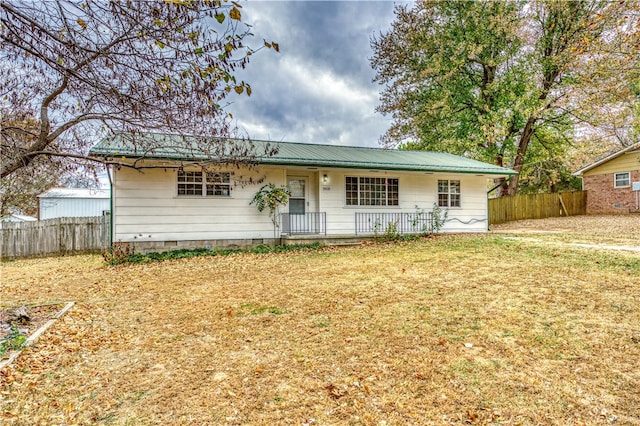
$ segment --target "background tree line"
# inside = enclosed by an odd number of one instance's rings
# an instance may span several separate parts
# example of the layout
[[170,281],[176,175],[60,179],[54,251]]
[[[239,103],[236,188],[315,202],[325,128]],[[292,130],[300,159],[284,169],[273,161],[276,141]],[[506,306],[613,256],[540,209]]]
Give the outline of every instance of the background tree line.
[[395,10],[396,18],[389,31],[373,38],[371,43],[374,53],[370,63],[376,72],[375,81],[384,86],[378,111],[393,117],[393,124],[381,139],[382,144],[401,148],[446,151],[513,168],[520,174],[502,185],[501,195],[512,195],[518,192],[556,191],[573,187],[571,173],[586,160],[604,151],[630,145],[640,140],[640,4],[636,1],[571,1],[547,0],[525,1],[459,1],[421,0],[411,4],[398,5]]

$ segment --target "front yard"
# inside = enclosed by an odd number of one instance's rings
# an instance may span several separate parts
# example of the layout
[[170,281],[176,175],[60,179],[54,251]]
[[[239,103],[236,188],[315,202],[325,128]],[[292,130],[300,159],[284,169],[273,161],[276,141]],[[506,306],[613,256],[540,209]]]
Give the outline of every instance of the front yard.
[[[597,250],[512,239],[506,226],[486,236],[445,236],[406,243],[262,255],[239,254],[114,267],[104,265],[100,256],[35,259],[2,264],[2,307],[75,301],[76,305],[10,366],[0,372],[0,421],[9,424],[388,424],[554,424],[559,425],[640,424],[640,252]],[[578,235],[562,229],[553,234],[554,241],[568,241]],[[640,246],[640,238],[631,237],[623,242]],[[585,231],[583,240],[599,241]]]

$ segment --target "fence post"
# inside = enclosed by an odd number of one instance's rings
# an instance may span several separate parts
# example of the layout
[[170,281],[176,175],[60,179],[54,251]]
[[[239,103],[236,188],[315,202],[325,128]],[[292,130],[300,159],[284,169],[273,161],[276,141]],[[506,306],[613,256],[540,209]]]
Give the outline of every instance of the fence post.
[[101,218],[101,239],[100,237],[101,248],[108,251],[111,245],[110,236],[110,232],[111,214],[104,214]]
[[64,228],[60,219],[58,219],[58,249],[59,253],[64,254],[65,250],[64,241]]

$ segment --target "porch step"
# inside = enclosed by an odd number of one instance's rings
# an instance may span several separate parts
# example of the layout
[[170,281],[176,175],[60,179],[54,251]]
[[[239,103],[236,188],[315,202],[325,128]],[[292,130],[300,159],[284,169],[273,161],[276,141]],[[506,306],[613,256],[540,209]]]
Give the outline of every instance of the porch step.
[[343,240],[327,239],[324,244],[329,247],[334,246],[357,246],[362,244],[362,241],[358,240]]
[[357,237],[353,235],[296,235],[292,236],[286,236],[282,237],[282,244],[312,244],[318,242],[326,246],[356,246],[362,244],[363,240],[371,239],[368,237]]

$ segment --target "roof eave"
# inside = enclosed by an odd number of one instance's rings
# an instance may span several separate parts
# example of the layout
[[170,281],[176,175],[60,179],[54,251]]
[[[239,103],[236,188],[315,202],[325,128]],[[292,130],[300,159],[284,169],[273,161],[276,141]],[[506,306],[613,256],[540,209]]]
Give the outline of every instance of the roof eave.
[[[431,173],[453,173],[482,175],[503,176],[517,175],[517,172],[508,169],[502,170],[466,169],[455,168],[421,167],[414,167],[407,165],[381,164],[379,163],[359,163],[351,162],[337,163],[319,160],[311,160],[305,161],[281,159],[269,158],[256,159],[257,163],[265,165],[295,166],[302,167],[314,167],[337,168],[368,170],[386,170],[416,172]],[[157,155],[140,157],[129,153],[97,152],[93,151],[93,155],[107,157],[122,157],[133,160],[142,159],[156,161],[178,161],[201,162],[207,162],[207,158],[195,158],[177,157]]]
[[640,152],[640,144],[634,144],[614,153],[604,158],[586,166],[575,172],[571,174],[578,177],[584,173],[624,154],[630,153]]

